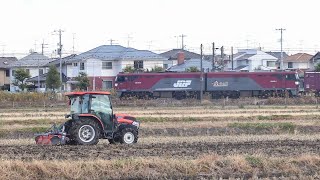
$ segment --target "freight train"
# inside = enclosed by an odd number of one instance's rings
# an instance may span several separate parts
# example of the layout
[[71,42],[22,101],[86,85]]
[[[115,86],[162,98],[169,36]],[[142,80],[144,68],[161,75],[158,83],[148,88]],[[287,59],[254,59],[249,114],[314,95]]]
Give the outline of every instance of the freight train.
[[117,75],[115,82],[115,88],[117,91],[119,97],[127,97],[134,96],[140,98],[174,98],[178,99],[191,98],[199,98],[200,92],[210,94],[213,99],[227,97],[231,98],[248,97],[265,97],[278,96],[282,97],[286,95],[292,97],[298,95],[300,82],[298,74],[294,72],[210,72],[206,73],[194,72],[186,73],[121,73]]
[[303,94],[313,94],[318,97],[320,96],[320,72],[308,72],[308,71],[304,73],[303,84],[304,89]]

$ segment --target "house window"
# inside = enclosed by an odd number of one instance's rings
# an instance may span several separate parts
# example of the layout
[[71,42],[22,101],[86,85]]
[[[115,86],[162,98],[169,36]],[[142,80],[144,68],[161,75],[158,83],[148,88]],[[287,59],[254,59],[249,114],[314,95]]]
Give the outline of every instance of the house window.
[[12,76],[15,76],[15,70],[12,70]]
[[102,69],[112,69],[112,62],[102,62]]
[[6,70],[5,74],[6,72],[6,77],[9,77],[10,75],[10,70]]
[[43,75],[44,71],[43,73],[43,69],[39,69],[39,75]]
[[30,75],[30,69],[25,69],[28,74]]
[[84,63],[80,63],[80,70],[84,70],[85,68],[85,64]]
[[293,68],[293,62],[288,62],[288,68]]
[[276,62],[274,61],[267,61],[267,67],[276,67]]
[[143,69],[143,61],[134,61],[134,69]]
[[166,69],[168,68],[168,64],[163,64],[163,68]]
[[113,82],[111,81],[102,81],[102,88],[103,90],[110,89],[113,87]]
[[73,63],[73,66],[76,67],[78,66],[78,63]]

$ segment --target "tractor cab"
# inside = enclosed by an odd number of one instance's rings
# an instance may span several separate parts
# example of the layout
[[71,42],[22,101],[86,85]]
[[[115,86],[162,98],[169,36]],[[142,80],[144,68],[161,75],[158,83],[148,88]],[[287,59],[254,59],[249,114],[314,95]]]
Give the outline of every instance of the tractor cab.
[[112,131],[115,125],[116,121],[114,121],[113,115],[112,104],[109,97],[110,93],[103,92],[103,93],[90,93],[85,94],[81,93],[77,93],[67,94],[69,98],[70,111],[70,115],[73,119],[75,118],[76,119],[80,116],[92,117],[98,120],[103,126],[105,131]]

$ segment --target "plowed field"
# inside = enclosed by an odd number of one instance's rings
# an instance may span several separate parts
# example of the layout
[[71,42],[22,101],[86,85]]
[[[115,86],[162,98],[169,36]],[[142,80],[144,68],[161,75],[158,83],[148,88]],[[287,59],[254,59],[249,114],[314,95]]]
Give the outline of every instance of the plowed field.
[[[127,112],[141,120],[141,127],[138,143],[133,145],[111,145],[105,140],[100,140],[99,144],[94,146],[38,146],[34,144],[33,138],[34,134],[49,127],[52,122],[60,123],[64,121],[63,115],[68,113],[61,109],[40,109],[18,110],[9,109],[0,111],[0,157],[1,161],[0,170],[4,175],[1,179],[14,179],[20,175],[28,179],[40,179],[45,178],[54,179],[59,172],[62,179],[115,179],[138,178],[144,179],[189,178],[195,179],[238,178],[244,179],[274,177],[286,179],[287,178],[317,178],[320,165],[320,114],[318,108],[314,106],[309,106],[245,108],[229,107],[231,108],[199,107],[174,107],[146,108],[142,109],[136,108],[117,108],[115,112]],[[65,169],[69,169],[71,174],[66,174]]]

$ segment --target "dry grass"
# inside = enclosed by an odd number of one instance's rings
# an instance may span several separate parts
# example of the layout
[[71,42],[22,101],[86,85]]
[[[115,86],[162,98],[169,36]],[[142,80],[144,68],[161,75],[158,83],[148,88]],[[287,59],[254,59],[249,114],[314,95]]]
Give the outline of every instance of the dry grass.
[[2,161],[0,165],[0,172],[2,179],[19,179],[22,177],[25,179],[129,179],[127,178],[135,179],[139,178],[146,179],[177,179],[184,178],[182,179],[207,178],[213,179],[220,178],[242,178],[246,179],[250,178],[283,177],[319,177],[318,173],[320,170],[320,157],[313,155],[303,155],[299,157],[291,158],[270,158],[259,155],[233,155],[224,157],[216,155],[208,155],[195,159],[151,158],[134,158],[111,160],[68,161],[29,161],[31,162],[17,160],[11,161]]

